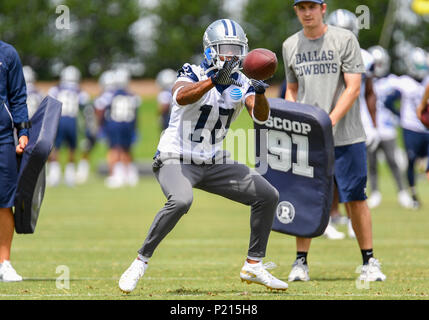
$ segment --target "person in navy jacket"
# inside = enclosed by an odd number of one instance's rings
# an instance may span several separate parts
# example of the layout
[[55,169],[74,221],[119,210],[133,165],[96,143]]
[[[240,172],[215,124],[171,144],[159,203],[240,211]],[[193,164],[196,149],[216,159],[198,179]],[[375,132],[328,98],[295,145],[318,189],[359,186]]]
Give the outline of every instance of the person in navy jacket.
[[[22,154],[28,142],[28,116],[26,86],[23,74],[22,65],[18,54],[13,46],[0,40],[0,156],[0,281],[8,282],[21,281],[22,277],[17,274],[10,263],[10,257],[11,245],[14,232],[14,219],[12,209],[16,192],[18,172],[16,154]],[[14,133],[16,129],[16,138]]]

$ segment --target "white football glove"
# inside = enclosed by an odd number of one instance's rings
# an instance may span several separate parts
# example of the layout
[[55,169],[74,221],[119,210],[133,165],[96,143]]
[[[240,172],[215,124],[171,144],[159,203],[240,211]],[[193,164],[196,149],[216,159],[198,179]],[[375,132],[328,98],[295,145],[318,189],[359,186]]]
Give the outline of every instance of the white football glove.
[[366,144],[367,148],[370,152],[374,152],[377,148],[381,140],[380,136],[376,128],[370,127],[372,128],[367,128],[366,132]]

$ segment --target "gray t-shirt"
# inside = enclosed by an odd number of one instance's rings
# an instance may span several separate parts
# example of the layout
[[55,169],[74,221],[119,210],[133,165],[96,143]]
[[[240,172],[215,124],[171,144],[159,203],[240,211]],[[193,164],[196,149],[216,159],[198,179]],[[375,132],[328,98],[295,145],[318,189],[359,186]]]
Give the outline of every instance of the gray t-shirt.
[[[316,106],[321,108],[329,114],[335,106],[339,98],[345,89],[344,73],[365,73],[365,69],[357,39],[353,33],[345,29],[329,25],[326,33],[320,38],[313,40],[306,38],[302,30],[288,38],[283,44],[283,56],[286,74],[287,83],[298,83],[298,89],[297,102]],[[361,120],[358,98],[349,111],[336,125],[333,130],[335,146],[347,145],[365,141],[366,137]]]

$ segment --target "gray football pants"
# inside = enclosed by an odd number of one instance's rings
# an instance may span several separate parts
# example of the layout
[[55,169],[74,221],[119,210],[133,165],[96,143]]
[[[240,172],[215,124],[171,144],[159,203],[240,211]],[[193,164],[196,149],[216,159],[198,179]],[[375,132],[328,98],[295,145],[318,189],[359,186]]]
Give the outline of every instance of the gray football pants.
[[240,203],[251,206],[250,223],[251,230],[248,256],[261,258],[265,256],[267,244],[279,198],[278,191],[267,181],[255,171],[242,164],[237,163],[200,165],[188,164],[171,164],[165,163],[155,174],[167,199],[165,205],[156,215],[141,249],[137,252],[149,258],[162,240],[174,227],[181,217],[190,209],[193,199],[193,187],[216,194]]
[[378,190],[378,179],[377,158],[376,156],[379,149],[383,150],[388,164],[394,178],[398,191],[404,190],[404,186],[402,174],[395,157],[396,143],[396,139],[389,140],[382,140],[376,150],[372,152],[368,152],[368,158],[369,176],[371,188],[372,191]]

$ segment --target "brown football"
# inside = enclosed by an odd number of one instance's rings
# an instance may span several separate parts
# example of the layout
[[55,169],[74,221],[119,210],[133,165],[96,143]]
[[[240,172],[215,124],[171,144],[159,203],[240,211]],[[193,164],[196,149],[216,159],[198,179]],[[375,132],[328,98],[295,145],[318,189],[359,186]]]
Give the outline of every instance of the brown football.
[[249,52],[246,56],[243,62],[243,71],[247,77],[258,80],[266,80],[272,77],[276,70],[278,64],[276,54],[268,49],[262,48],[258,48]]
[[422,115],[421,121],[425,126],[428,130],[429,128],[429,104],[427,104],[425,109],[423,110]]

